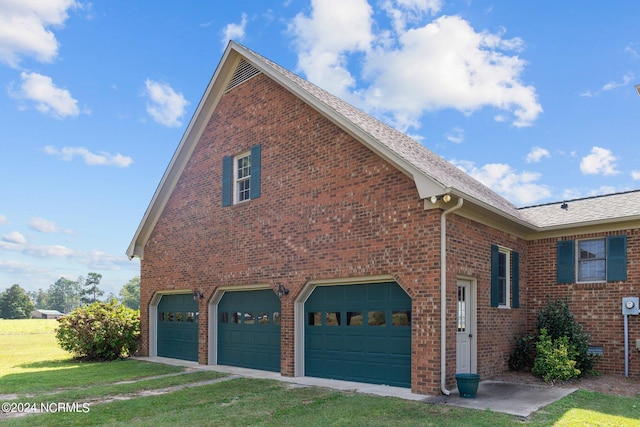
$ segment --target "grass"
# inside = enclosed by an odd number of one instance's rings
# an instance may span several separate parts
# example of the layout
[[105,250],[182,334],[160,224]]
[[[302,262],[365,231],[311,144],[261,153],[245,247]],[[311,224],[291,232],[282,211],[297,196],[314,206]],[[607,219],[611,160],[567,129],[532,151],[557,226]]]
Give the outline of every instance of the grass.
[[146,363],[133,360],[124,360],[107,363],[89,362],[82,362],[72,359],[71,355],[57,345],[54,332],[58,322],[54,320],[28,319],[30,320],[0,320],[0,383],[0,394],[8,394],[29,395],[79,386],[83,387],[170,373],[180,372],[184,368],[171,366]]
[[79,363],[58,348],[49,325],[29,321],[32,325],[0,322],[0,394],[13,393],[18,395],[3,400],[24,403],[74,403],[91,402],[88,412],[52,413],[10,418],[0,416],[0,425],[19,426],[86,426],[90,425],[131,426],[195,425],[318,426],[330,425],[347,426],[375,425],[380,426],[509,426],[523,424],[533,426],[640,426],[640,400],[636,397],[630,398],[580,391],[540,410],[527,420],[503,414],[352,393],[341,392],[315,387],[302,387],[275,381],[240,378],[211,383],[224,375],[210,371],[187,372],[182,368],[131,360],[102,363]]
[[46,334],[54,332],[58,324],[56,320],[50,319],[47,320],[43,319],[30,319],[14,320],[0,319],[0,335]]
[[551,425],[560,427],[587,426],[640,426],[640,397],[623,397],[580,390],[544,408],[533,415],[531,420],[537,425]]

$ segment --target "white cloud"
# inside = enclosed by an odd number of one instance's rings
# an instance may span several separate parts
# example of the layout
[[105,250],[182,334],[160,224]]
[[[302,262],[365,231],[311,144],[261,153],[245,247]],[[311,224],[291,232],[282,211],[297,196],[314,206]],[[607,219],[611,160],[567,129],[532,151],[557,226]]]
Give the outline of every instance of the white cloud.
[[603,91],[606,91],[615,89],[619,87],[628,85],[631,81],[635,78],[633,73],[627,73],[622,77],[622,81],[612,81],[604,85],[602,88]]
[[25,238],[22,234],[17,231],[13,231],[3,236],[2,235],[2,240],[8,243],[18,244],[22,244],[26,243],[26,239]]
[[121,269],[123,265],[128,265],[128,259],[119,255],[110,254],[97,250],[91,250],[80,254],[79,255],[79,261],[87,265],[92,270],[109,270],[113,271]]
[[0,213],[0,224],[8,224],[9,222],[8,218],[4,215],[1,215]]
[[247,22],[248,22],[246,13],[242,13],[241,17],[241,21],[239,24],[231,23],[225,26],[223,30],[223,39],[222,37],[223,48],[225,47],[229,40],[241,41],[244,39]]
[[68,234],[73,233],[69,230],[64,230],[58,226],[55,222],[47,220],[43,218],[34,217],[29,220],[28,226],[32,229],[39,232],[46,233],[58,233],[62,232]]
[[123,168],[127,167],[133,163],[132,158],[118,153],[114,155],[104,152],[100,152],[99,154],[93,153],[84,147],[63,147],[62,149],[58,149],[52,146],[45,146],[44,151],[46,154],[60,157],[64,161],[71,161],[76,156],[82,157],[86,165],[94,165],[113,166]]
[[594,97],[599,96],[605,91],[610,91],[622,87],[626,86],[633,82],[636,76],[631,72],[629,72],[622,76],[621,81],[611,81],[605,84],[598,90],[593,91],[591,90],[586,90],[579,94],[579,96],[586,97]]
[[295,37],[294,42],[298,51],[298,67],[304,72],[308,79],[334,94],[346,98],[350,98],[348,90],[355,84],[355,80],[347,68],[348,62],[347,53],[367,52],[373,40],[371,29],[373,23],[372,16],[373,10],[366,0],[312,0],[312,9],[311,16],[306,16],[301,13],[294,18],[289,29]]
[[387,0],[382,3],[382,7],[390,18],[395,31],[398,32],[404,31],[408,24],[419,22],[425,15],[438,13],[442,7],[442,0]]
[[636,180],[640,180],[640,171],[632,171],[631,173],[632,179]]
[[[308,79],[336,95],[361,105],[376,115],[385,117],[405,133],[409,127],[419,127],[421,116],[426,112],[453,108],[468,114],[485,107],[496,109],[495,121],[509,121],[516,127],[530,126],[542,111],[534,87],[523,83],[520,77],[526,64],[518,55],[524,44],[520,38],[505,38],[502,33],[476,32],[467,21],[458,16],[441,16],[425,24],[425,18],[440,11],[442,5],[440,1],[417,0],[387,0],[382,5],[392,21],[393,30],[384,30],[374,33],[382,24],[374,20],[371,6],[366,0],[315,0],[310,15],[298,14],[289,26],[298,54],[298,66]],[[358,65],[367,86],[357,87],[357,77],[349,70],[350,61]]]
[[590,189],[587,195],[589,197],[607,194],[611,194],[615,193],[620,190],[618,190],[615,186],[601,186],[598,188]]
[[24,252],[30,255],[43,258],[47,258],[51,257],[56,258],[64,258],[69,257],[75,254],[75,251],[71,249],[61,245],[52,245],[50,246],[32,246],[26,249]]
[[51,28],[62,27],[68,16],[68,11],[78,6],[75,0],[11,0],[0,2],[0,61],[17,68],[22,57],[31,57],[41,62],[50,62],[58,55],[58,42]]
[[37,268],[35,266],[24,263],[11,260],[0,259],[0,270],[2,270],[13,273],[32,272]]
[[595,146],[592,149],[590,154],[582,158],[580,165],[580,168],[583,174],[600,175],[608,176],[620,173],[616,169],[616,158],[610,150]]
[[629,54],[632,58],[636,58],[640,57],[638,50],[633,42],[629,43],[625,48],[624,51]]
[[59,88],[55,85],[50,77],[34,72],[31,73],[21,72],[21,83],[18,91],[14,92],[12,85],[9,88],[10,94],[15,98],[34,102],[36,109],[44,114],[60,119],[71,116],[78,116],[80,113],[77,103],[68,90]]
[[[124,267],[130,266],[129,260],[124,255],[115,255],[96,250],[81,251],[72,249],[62,245],[33,245],[23,244],[27,241],[20,242],[20,236],[11,233],[0,240],[0,249],[19,253],[37,258],[56,260],[65,260],[78,263],[84,265],[91,270],[110,270],[115,271],[120,270]],[[18,240],[18,242],[10,241],[11,239]],[[0,270],[3,265],[0,261]]]
[[375,106],[377,110],[390,113],[395,123],[401,130],[411,126],[418,126],[420,116],[425,112],[452,108],[469,114],[488,105],[500,111],[495,114],[495,120],[500,122],[510,120],[515,127],[530,126],[542,111],[534,88],[521,83],[519,77],[526,63],[516,55],[510,57],[501,51],[518,51],[523,43],[518,39],[505,40],[498,35],[475,31],[468,22],[457,16],[442,16],[423,27],[409,30],[398,37],[399,47],[394,49],[379,48],[370,54],[365,69],[366,76],[373,78],[374,82],[367,90],[365,96],[367,104]]
[[529,163],[535,163],[540,162],[543,157],[548,157],[549,159],[550,155],[549,151],[543,148],[539,147],[535,146],[537,147],[533,147],[529,153],[526,158],[526,162]]
[[30,228],[40,232],[47,233],[55,233],[60,231],[59,225],[58,227],[54,222],[41,218],[34,217],[36,218],[31,218],[28,225]]
[[534,183],[540,179],[540,174],[526,171],[519,172],[514,170],[508,164],[487,164],[479,168],[472,162],[468,161],[464,161],[452,160],[451,162],[463,171],[509,200],[518,205],[528,205],[551,196],[551,192],[547,186]]
[[464,141],[464,129],[463,129],[459,127],[454,127],[452,130],[445,135],[447,140],[451,142],[456,144],[461,143]]
[[146,93],[150,101],[147,105],[147,111],[155,121],[163,125],[171,127],[181,126],[181,119],[185,113],[185,107],[190,104],[181,93],[176,93],[168,84],[158,82],[148,79],[145,81]]
[[[0,249],[17,252],[41,258],[67,258],[77,253],[73,250],[61,245],[53,245],[49,246],[45,245],[25,245],[14,242],[10,242],[4,239],[3,235],[3,241],[0,241]],[[22,243],[26,243],[26,241]]]

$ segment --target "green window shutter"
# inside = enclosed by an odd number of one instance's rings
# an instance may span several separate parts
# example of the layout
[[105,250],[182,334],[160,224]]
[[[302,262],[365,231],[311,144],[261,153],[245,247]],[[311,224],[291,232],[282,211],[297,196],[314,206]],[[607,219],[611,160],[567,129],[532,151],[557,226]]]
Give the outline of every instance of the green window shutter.
[[256,145],[251,148],[251,169],[250,192],[250,198],[252,199],[259,198],[261,194],[261,145]]
[[606,271],[607,277],[607,281],[623,281],[627,280],[627,265],[626,252],[627,240],[626,235],[622,235],[618,236],[611,236],[607,237],[606,245],[607,261]]
[[573,283],[575,280],[575,269],[574,246],[575,244],[573,240],[557,241],[557,283]]
[[512,267],[512,308],[520,308],[519,301],[519,253],[514,251],[511,253]]
[[498,307],[499,303],[499,283],[498,279],[499,265],[499,249],[497,245],[491,245],[491,290],[490,303],[491,307]]
[[222,171],[222,206],[230,206],[232,202],[231,198],[232,192],[232,176],[233,158],[230,156],[226,156],[223,158]]

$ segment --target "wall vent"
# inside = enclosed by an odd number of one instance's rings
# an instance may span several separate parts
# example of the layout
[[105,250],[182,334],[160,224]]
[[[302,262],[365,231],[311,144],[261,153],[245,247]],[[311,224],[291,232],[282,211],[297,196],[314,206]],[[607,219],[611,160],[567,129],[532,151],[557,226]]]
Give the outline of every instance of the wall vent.
[[602,356],[604,355],[604,350],[603,346],[589,346],[588,349],[587,354],[591,355]]
[[260,70],[249,63],[242,58],[224,92],[226,92],[241,84],[260,73]]

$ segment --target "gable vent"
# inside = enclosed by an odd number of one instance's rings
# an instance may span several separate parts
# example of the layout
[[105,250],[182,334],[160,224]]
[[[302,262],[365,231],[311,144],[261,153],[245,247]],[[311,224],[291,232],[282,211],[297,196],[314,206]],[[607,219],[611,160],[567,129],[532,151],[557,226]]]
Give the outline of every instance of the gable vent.
[[256,75],[260,73],[260,70],[244,60],[245,59],[241,59],[229,83],[225,89],[225,93],[226,92],[243,83]]

